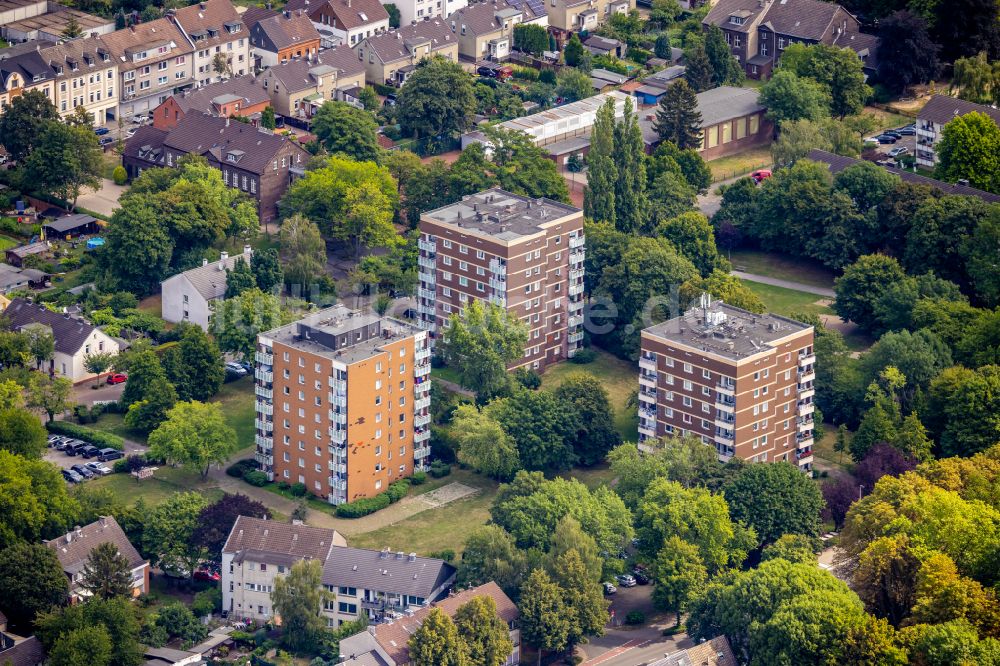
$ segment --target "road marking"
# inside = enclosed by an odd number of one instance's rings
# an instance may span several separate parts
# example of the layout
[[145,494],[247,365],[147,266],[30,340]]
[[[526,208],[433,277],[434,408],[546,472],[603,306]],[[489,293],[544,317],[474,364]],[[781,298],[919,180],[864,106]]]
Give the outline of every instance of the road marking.
[[649,639],[645,640],[633,639],[598,656],[593,659],[582,663],[581,666],[596,666],[616,657],[618,657],[633,649],[644,647],[652,642]]

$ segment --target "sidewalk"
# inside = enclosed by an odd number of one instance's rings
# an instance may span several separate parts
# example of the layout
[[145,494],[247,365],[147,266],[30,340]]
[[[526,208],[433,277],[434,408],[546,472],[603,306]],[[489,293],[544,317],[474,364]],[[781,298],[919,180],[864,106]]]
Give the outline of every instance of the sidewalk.
[[836,295],[833,289],[813,286],[798,282],[763,276],[734,270],[730,273],[738,278],[769,285],[813,294],[827,298],[835,298]]

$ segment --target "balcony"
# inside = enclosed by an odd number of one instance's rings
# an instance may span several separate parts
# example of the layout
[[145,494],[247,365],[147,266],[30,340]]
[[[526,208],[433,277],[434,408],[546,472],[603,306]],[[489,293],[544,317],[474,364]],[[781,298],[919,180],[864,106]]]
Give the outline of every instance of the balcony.
[[427,381],[423,381],[414,384],[414,391],[415,399],[419,399],[427,396],[430,392],[431,382]]
[[725,396],[734,397],[735,395],[735,383],[723,383],[721,382],[717,384],[716,389],[718,393]]
[[272,400],[273,396],[273,390],[269,388],[265,388],[261,386],[255,386],[255,394],[260,398],[268,400]]
[[649,389],[645,387],[640,387],[638,394],[638,399],[648,401],[655,402],[657,397],[657,391],[654,389]]
[[801,401],[809,398],[813,398],[815,394],[815,388],[811,385],[806,386],[798,385],[798,395]]
[[429,254],[433,254],[436,253],[436,242],[422,239],[418,240],[418,249]]
[[432,302],[435,300],[436,296],[435,291],[427,289],[420,287],[422,288],[418,288],[417,293],[418,297],[428,300]]
[[431,356],[431,352],[430,348],[426,347],[420,348],[419,347],[415,349],[414,355],[416,364],[422,363],[428,360]]
[[798,364],[800,368],[804,368],[810,366],[814,364],[816,360],[816,355],[811,353],[807,355],[800,354],[798,360]]
[[328,434],[334,444],[342,444],[346,443],[346,436],[347,432],[346,429],[337,429],[332,427],[328,429]]
[[507,286],[505,277],[500,279],[493,277],[489,278],[489,286],[495,290],[502,292],[506,292]]
[[265,384],[271,384],[273,381],[273,372],[259,368],[255,370],[255,379],[259,382]]
[[417,310],[419,314],[428,316],[429,317],[433,317],[435,313],[435,305],[426,305],[422,302],[418,302],[417,306]]
[[414,430],[414,441],[419,443],[430,440],[431,433],[429,429],[424,429],[420,430]]
[[338,424],[346,427],[347,419],[346,410],[332,409],[328,411],[328,417],[330,421],[334,424]]
[[421,414],[415,414],[414,419],[414,425],[417,427],[424,427],[430,424],[431,418],[430,413],[423,413]]
[[716,411],[727,414],[735,414],[735,407],[734,402],[726,401],[717,398],[715,405]]
[[507,305],[507,303],[505,295],[496,294],[489,296],[488,300],[492,303],[505,308]]
[[416,365],[414,369],[414,376],[416,380],[423,380],[430,373],[431,369],[430,363],[422,363]]
[[346,462],[348,456],[347,447],[345,446],[329,446],[328,450],[334,461],[339,463]]
[[568,294],[571,296],[579,295],[583,294],[584,290],[584,282],[573,283],[571,282],[568,287]]
[[430,408],[430,397],[425,398],[417,399],[414,403],[414,409],[419,412]]
[[255,410],[258,415],[269,416],[273,416],[273,405],[270,403],[262,401],[257,401]]
[[256,435],[255,438],[255,444],[259,450],[268,450],[268,451],[273,449],[273,438],[268,436]]
[[506,262],[497,258],[490,259],[489,267],[492,272],[496,274],[506,274]]
[[639,372],[639,382],[641,387],[646,387],[650,389],[656,389],[657,383],[657,379],[655,374],[651,374],[644,372]]
[[428,269],[430,271],[434,271],[436,266],[436,262],[433,258],[422,256],[418,256],[418,264],[420,267]]
[[329,484],[331,488],[342,491],[346,491],[347,487],[347,482],[346,478],[340,478],[332,476],[329,479]]
[[273,456],[265,454],[260,452],[256,452],[254,458],[256,462],[264,468],[268,468],[273,467]]
[[575,313],[582,314],[584,303],[582,299],[574,301],[569,301],[567,305],[567,309],[571,314]]
[[640,418],[645,417],[655,422],[656,415],[656,411],[655,407],[650,408],[646,406],[641,402],[639,408],[638,406],[638,411]]
[[571,264],[577,263],[581,263],[585,261],[586,251],[583,247],[576,249],[570,249],[569,260]]
[[264,365],[273,366],[273,353],[261,352],[259,351],[255,353],[255,362],[259,364]]
[[342,477],[347,475],[347,469],[346,464],[331,461],[328,463],[329,471],[337,474]]
[[735,418],[728,418],[724,415],[716,415],[714,422],[715,426],[720,429],[727,430],[732,430],[735,425]]
[[800,371],[798,379],[798,383],[803,384],[815,381],[815,373],[814,369],[810,368],[811,369]]
[[414,449],[414,460],[421,460],[426,458],[430,456],[431,452],[431,448],[428,446],[422,446]]
[[657,369],[657,365],[655,357],[653,358],[649,358],[644,356],[640,356],[639,361],[639,365],[640,369],[646,370],[649,372],[655,373]]
[[568,240],[569,246],[571,249],[580,248],[585,246],[585,236],[582,234],[575,236],[571,236]]
[[650,428],[640,423],[638,427],[638,431],[640,435],[649,438],[655,438],[656,436],[655,428]]
[[571,284],[575,282],[582,281],[584,276],[584,272],[583,268],[569,270],[569,274],[568,274]]
[[255,429],[260,432],[269,433],[273,433],[273,421],[265,419],[261,419],[257,418],[259,419],[255,419]]
[[584,335],[583,331],[579,331],[575,332],[569,333],[568,338],[568,343],[573,344],[580,342],[584,339]]
[[811,432],[814,426],[814,422],[812,418],[808,416],[808,418],[797,420],[797,429],[799,433]]
[[568,324],[569,328],[575,328],[582,325],[584,321],[583,315],[572,315],[568,317]]
[[814,403],[810,402],[799,402],[797,406],[797,413],[799,417],[806,417],[811,415],[814,413],[815,407]]

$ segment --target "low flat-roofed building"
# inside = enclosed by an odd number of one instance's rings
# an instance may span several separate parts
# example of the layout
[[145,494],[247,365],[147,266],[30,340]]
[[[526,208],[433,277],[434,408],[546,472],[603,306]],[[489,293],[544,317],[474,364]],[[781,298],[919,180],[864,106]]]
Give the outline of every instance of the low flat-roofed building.
[[46,13],[11,22],[0,27],[0,31],[6,40],[16,42],[41,40],[58,41],[65,39],[64,31],[74,20],[83,35],[94,34],[103,35],[115,32],[115,21],[51,2]]
[[58,238],[66,239],[72,236],[78,236],[96,233],[100,228],[97,219],[87,214],[71,214],[43,223],[42,229],[47,239]]

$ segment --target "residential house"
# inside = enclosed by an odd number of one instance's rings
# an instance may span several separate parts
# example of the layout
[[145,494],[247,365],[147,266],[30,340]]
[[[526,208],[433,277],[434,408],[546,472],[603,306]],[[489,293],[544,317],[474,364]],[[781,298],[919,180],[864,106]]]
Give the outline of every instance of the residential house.
[[595,91],[599,93],[611,91],[617,87],[623,85],[629,78],[625,76],[602,68],[597,68],[590,72],[591,83]]
[[[415,470],[426,469],[430,453],[430,355],[426,332],[411,324],[372,313],[363,313],[338,304],[258,335],[256,360],[256,460],[269,479],[304,484],[309,492],[335,505],[381,494],[394,482],[412,475]],[[298,394],[304,397],[299,403],[289,402]]]
[[249,264],[252,253],[250,246],[245,246],[242,254],[229,256],[228,252],[222,252],[219,260],[214,262],[203,261],[203,265],[170,277],[161,282],[161,316],[165,321],[175,323],[190,322],[207,331],[212,311],[212,304],[225,296],[228,272],[232,270],[239,259]]
[[320,32],[328,31],[337,43],[353,47],[364,39],[389,30],[389,16],[384,6],[377,0],[290,0],[284,7],[291,11],[304,11]]
[[[884,167],[888,171],[897,175],[902,181],[915,184],[928,186],[948,195],[969,196],[978,198],[988,204],[1000,204],[1000,194],[995,194],[974,188],[967,185],[947,183],[915,173],[907,169],[901,169],[890,167]],[[832,174],[836,175],[848,167],[863,162],[863,160],[834,154],[829,152],[816,149],[812,149],[806,156],[810,160],[823,164],[826,164]]]
[[307,15],[301,11],[292,12],[287,10],[278,13],[267,10],[256,10],[251,15],[255,22],[251,24],[249,19],[251,43],[255,66],[258,71],[264,68],[296,58],[306,59],[315,57],[320,47],[320,35]]
[[9,632],[7,628],[7,617],[0,611],[0,664],[7,666],[41,666],[45,660],[44,649],[40,640],[34,636],[25,638]]
[[508,4],[505,0],[495,0],[491,2],[477,2],[456,11],[446,18],[457,38],[460,57],[473,62],[484,60],[499,62],[508,59],[513,45],[513,29],[523,21],[523,14],[521,10]]
[[347,545],[344,537],[334,530],[243,516],[239,516],[232,527],[221,553],[221,569],[222,609],[232,617],[267,621],[274,618],[274,610],[271,600],[275,578],[285,574],[296,563],[303,560],[314,560],[323,564],[328,560],[332,547]]
[[669,655],[665,658],[648,663],[648,666],[737,666],[739,662],[736,659],[729,642],[726,636],[722,635],[700,643],[690,648],[678,651]]
[[444,19],[456,11],[468,5],[469,0],[396,0],[395,4],[400,13],[400,25],[405,26],[413,23],[436,18]]
[[113,516],[102,516],[96,521],[83,527],[78,526],[60,537],[43,543],[53,550],[70,582],[70,597],[73,602],[88,598],[91,594],[81,586],[85,566],[92,551],[101,544],[112,543],[120,555],[126,559],[131,573],[132,596],[138,596],[149,592],[149,564],[130,542],[123,530]]
[[245,74],[172,95],[153,111],[153,126],[162,130],[172,129],[190,111],[218,117],[230,117],[237,116],[250,119],[256,124],[259,120],[260,115],[271,103],[270,98],[261,85],[260,81],[254,74]]
[[424,621],[432,608],[438,608],[452,618],[460,607],[478,597],[488,597],[494,600],[499,617],[508,625],[513,648],[505,663],[506,666],[512,666],[520,663],[520,630],[518,626],[519,612],[516,606],[494,581],[485,584],[453,594],[413,613],[383,624],[372,625],[362,632],[342,639],[339,648],[343,666],[369,666],[373,664],[388,666],[408,666],[412,663],[409,653],[408,640]]
[[193,62],[193,75],[196,85],[203,86],[219,81],[230,76],[240,76],[251,73],[249,35],[238,13],[230,0],[203,0],[192,5],[169,11],[168,15],[181,30],[194,51]]
[[100,329],[81,318],[54,312],[42,305],[36,304],[21,298],[14,298],[4,313],[10,324],[11,330],[22,331],[41,329],[51,334],[54,340],[54,351],[47,368],[43,368],[53,375],[67,378],[76,383],[93,378],[94,374],[86,371],[85,360],[88,355],[103,352],[117,354],[120,350],[119,343]]
[[356,103],[356,90],[365,85],[365,67],[350,47],[343,45],[321,52],[314,60],[296,59],[270,67],[260,77],[262,89],[270,96],[270,102],[277,114],[287,117],[310,118],[325,101],[334,100]]
[[[701,114],[702,142],[698,150],[704,159],[709,160],[745,150],[750,147],[769,143],[773,137],[773,123],[765,116],[766,108],[759,103],[759,93],[756,89],[722,86],[697,94],[697,110]],[[650,111],[640,123],[647,152],[652,152],[661,140],[654,128],[655,112]]]
[[414,553],[392,552],[388,547],[380,551],[346,547],[332,549],[324,567],[322,581],[325,588],[336,594],[336,599],[325,606],[323,612],[329,627],[336,627],[346,621],[356,620],[363,615],[373,622],[381,622],[422,608],[444,597],[455,581],[456,568],[440,559],[419,557]]
[[31,44],[21,44],[0,50],[0,114],[17,97],[29,90],[39,90],[50,100],[54,100],[54,89],[55,78],[52,70],[40,52],[41,46],[51,46],[48,42]]
[[95,34],[102,35],[115,31],[115,19],[93,15],[80,10],[55,3],[49,2],[45,13],[0,25],[0,35],[10,43],[47,41],[56,42],[65,40],[65,31],[75,25],[81,35]]
[[138,115],[145,116],[173,94],[194,84],[192,63],[194,50],[184,34],[170,19],[163,18],[144,23],[140,23],[104,36],[103,40],[110,51],[113,59],[118,62],[120,107],[121,117],[126,119]]
[[955,118],[974,112],[982,113],[992,118],[996,124],[1000,126],[1000,110],[989,106],[974,103],[945,95],[935,94],[918,113],[916,127],[916,160],[919,165],[932,169],[938,162],[936,147],[942,136],[944,126]]
[[768,78],[785,48],[794,43],[811,44],[819,43],[853,49],[863,61],[877,50],[877,39],[861,33],[859,20],[838,4],[821,0],[719,0],[702,21],[703,27],[717,26],[721,29],[734,56],[744,68],[748,77],[756,79]]
[[635,0],[547,0],[547,9],[549,29],[560,45],[564,44],[571,34],[583,31],[592,31],[607,21],[611,14],[617,13],[626,14],[635,8]]
[[272,221],[277,215],[277,204],[293,179],[300,175],[309,156],[308,152],[298,144],[284,137],[248,124],[191,112],[184,116],[172,130],[165,131],[150,127],[141,128],[127,143],[121,159],[130,178],[135,178],[146,168],[167,166],[172,168],[183,155],[192,154],[204,156],[210,165],[220,170],[226,185],[240,190],[258,202],[258,213],[262,222]]
[[452,31],[451,26],[439,17],[406,25],[398,29],[367,38],[355,48],[359,61],[364,62],[366,70],[366,79],[369,83],[402,86],[415,69],[418,62],[424,58],[433,55],[439,55],[447,59],[457,62],[459,54],[457,37]]
[[583,43],[584,47],[594,56],[609,56],[617,58],[623,58],[627,51],[627,45],[622,41],[597,35],[590,35]]
[[522,23],[527,24],[535,24],[547,28],[548,22],[547,10],[545,0],[507,0],[508,5],[521,10],[522,14]]
[[69,117],[81,106],[90,116],[94,124],[100,126],[118,119],[119,91],[119,67],[102,37],[93,34],[87,37],[66,41],[43,49],[39,52],[53,72],[54,94],[51,99],[62,117]]
[[657,438],[689,435],[698,438],[724,462],[735,456],[747,462],[791,462],[807,473],[812,467],[815,362],[813,327],[778,315],[752,313],[702,295],[699,305],[689,308],[684,314],[641,331],[639,366],[639,447],[643,452],[655,451]]

